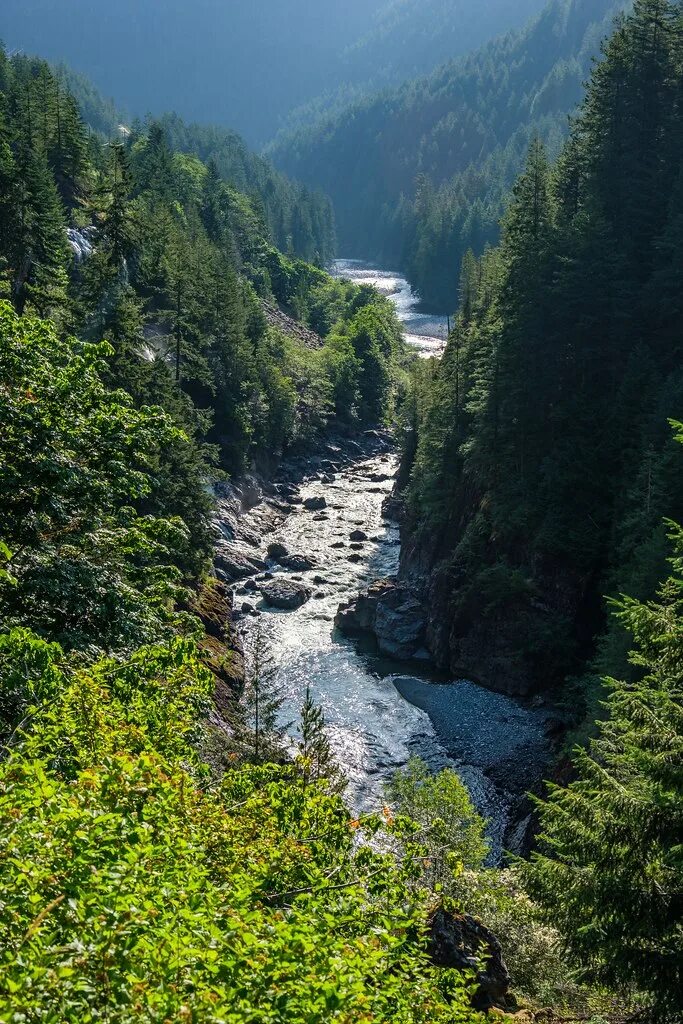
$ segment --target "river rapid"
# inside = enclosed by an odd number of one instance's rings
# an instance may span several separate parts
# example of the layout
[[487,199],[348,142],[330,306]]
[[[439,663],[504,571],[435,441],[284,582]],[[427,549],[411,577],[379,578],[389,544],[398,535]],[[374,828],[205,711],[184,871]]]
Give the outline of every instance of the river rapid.
[[[373,651],[340,636],[333,627],[337,608],[374,580],[397,574],[399,558],[399,526],[383,517],[382,504],[392,490],[398,459],[388,439],[360,437],[353,458],[331,444],[323,455],[291,468],[298,488],[296,502],[283,512],[276,500],[265,518],[263,500],[240,516],[238,529],[271,575],[303,583],[311,591],[311,599],[296,611],[282,611],[269,607],[256,588],[263,572],[234,585],[239,627],[247,649],[259,630],[274,662],[285,699],[283,722],[296,722],[308,683],[323,709],[334,754],[349,781],[345,799],[358,812],[382,807],[386,781],[414,755],[422,757],[434,771],[449,765],[457,769],[481,811],[488,819],[494,859],[500,855],[512,810],[524,787],[524,767],[546,748],[544,716],[463,680],[444,684],[429,678],[428,670],[380,659]],[[416,300],[404,278],[355,261],[338,261],[334,272],[360,283],[371,283],[390,295],[405,326],[407,339],[423,355],[441,352],[446,339],[437,319],[416,311]],[[287,570],[266,556],[269,544],[280,542],[289,553],[306,555],[314,565],[304,571]],[[512,765],[522,766],[522,782],[511,791],[509,780]],[[325,499],[326,508],[314,511],[304,507],[307,498]],[[358,530],[368,539],[350,538]]]

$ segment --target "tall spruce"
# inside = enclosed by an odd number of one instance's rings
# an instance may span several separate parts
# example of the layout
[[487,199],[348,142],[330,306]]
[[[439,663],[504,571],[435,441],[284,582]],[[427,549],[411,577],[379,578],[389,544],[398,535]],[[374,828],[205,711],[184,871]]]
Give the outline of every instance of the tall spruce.
[[535,854],[525,875],[532,894],[542,903],[551,922],[561,928],[568,951],[579,961],[587,976],[611,987],[647,992],[654,1019],[676,1022],[683,1004],[683,855],[683,528],[669,524],[675,549],[672,575],[661,588],[656,602],[643,602],[627,597],[615,603],[617,617],[636,643],[629,658],[636,674],[630,682],[608,679],[607,716],[589,750],[577,750],[574,759],[576,778],[565,788],[553,786],[548,800],[539,803],[542,833],[540,853]]

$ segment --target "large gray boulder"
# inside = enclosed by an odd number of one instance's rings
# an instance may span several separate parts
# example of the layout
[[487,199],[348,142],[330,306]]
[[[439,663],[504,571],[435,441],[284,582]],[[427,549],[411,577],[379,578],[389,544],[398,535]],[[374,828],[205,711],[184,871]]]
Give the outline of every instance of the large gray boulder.
[[286,546],[280,542],[273,542],[268,547],[267,552],[268,558],[278,561],[287,556],[289,552]]
[[273,607],[285,610],[294,610],[305,604],[311,598],[311,591],[302,584],[291,580],[275,579],[259,586],[260,592],[265,602]]
[[310,511],[321,511],[327,507],[327,503],[325,498],[321,496],[317,497],[310,497],[304,500],[303,504],[306,509]]
[[298,554],[290,554],[279,559],[281,566],[298,572],[311,570],[316,567],[316,561],[312,558],[306,555]]
[[340,606],[335,621],[337,628],[343,633],[350,636],[369,633],[375,636],[380,651],[390,657],[402,660],[410,660],[424,648],[426,631],[426,617],[422,605],[411,591],[393,578],[376,582],[352,601]]
[[265,561],[259,557],[238,549],[234,546],[224,543],[219,543],[215,551],[214,562],[218,578],[226,582],[236,582],[251,576],[266,569]]

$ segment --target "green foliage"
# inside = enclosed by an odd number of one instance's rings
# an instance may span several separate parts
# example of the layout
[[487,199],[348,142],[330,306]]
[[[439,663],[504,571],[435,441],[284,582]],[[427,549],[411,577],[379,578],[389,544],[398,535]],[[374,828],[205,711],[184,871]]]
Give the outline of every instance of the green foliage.
[[[331,110],[313,111],[306,122],[280,134],[269,152],[285,172],[324,189],[334,202],[341,251],[363,254],[388,265],[399,265],[430,308],[450,313],[457,304],[458,272],[468,248],[481,255],[487,243],[496,243],[509,189],[524,166],[525,155],[535,135],[541,136],[554,156],[567,134],[567,118],[581,99],[583,84],[603,37],[611,31],[615,15],[627,5],[626,0],[550,0],[522,31],[499,36],[472,54],[443,64],[427,76],[381,91],[365,93]],[[461,11],[439,33],[431,52],[435,53],[454,30],[460,39],[467,30]],[[427,26],[421,23],[419,36],[409,32],[403,37],[414,52],[423,33],[440,24],[446,5],[442,4]],[[398,23],[417,16],[413,4],[394,4],[392,14]],[[441,59],[445,60],[459,52],[454,45]]]
[[297,742],[298,754],[295,762],[301,774],[304,788],[312,783],[324,786],[329,792],[341,792],[345,788],[346,782],[333,756],[330,743],[327,735],[325,717],[322,708],[314,702],[309,682],[307,684],[304,700],[301,708],[299,723],[297,727],[298,738]]
[[476,811],[466,788],[454,770],[446,769],[434,776],[419,758],[413,757],[405,769],[395,774],[387,789],[387,795],[397,814],[408,818],[419,826],[418,841],[424,848],[424,878],[431,888],[453,889],[448,885],[464,871],[475,871],[481,868],[489,851],[485,835],[485,823]]
[[635,647],[630,660],[637,670],[637,679],[631,683],[608,679],[607,718],[589,750],[575,751],[576,779],[563,789],[554,786],[547,801],[541,804],[543,852],[536,854],[525,875],[532,893],[542,902],[550,919],[562,930],[567,947],[588,974],[611,986],[635,987],[649,994],[655,1018],[672,1022],[678,1019],[683,996],[680,912],[683,895],[683,862],[681,855],[683,792],[683,640],[683,530],[672,526],[676,549],[671,578],[662,586],[658,603],[625,599],[616,603],[618,616],[634,637]]
[[[129,391],[137,405],[162,405],[191,440],[197,462],[210,464],[216,452],[226,470],[237,473],[259,457],[279,456],[294,444],[308,442],[329,423],[336,389],[344,416],[385,419],[392,407],[397,349],[367,360],[367,377],[377,378],[371,403],[341,402],[349,371],[315,349],[335,330],[344,331],[362,306],[375,306],[391,319],[390,307],[374,293],[334,282],[319,267],[333,255],[334,240],[329,202],[286,180],[229,132],[186,126],[174,115],[117,133],[110,146],[87,134],[67,85],[73,81],[82,97],[82,83],[40,61],[6,56],[3,50],[0,86],[0,296],[10,299],[18,312],[36,313],[90,341],[109,340],[115,352],[106,372],[107,384]],[[276,307],[321,336],[304,344],[296,326],[283,338],[273,325]],[[78,244],[93,250],[73,261],[66,236],[66,225],[87,231]],[[363,363],[351,385],[355,393],[366,368]]]
[[277,670],[272,657],[269,653],[260,627],[255,633],[246,655],[247,664],[245,690],[241,704],[244,714],[249,762],[256,764],[272,763],[284,759],[284,739],[288,726],[281,721],[280,713],[285,700],[283,689],[277,678]]
[[[11,576],[0,580],[0,605],[4,622],[26,624],[70,648],[111,650],[134,647],[157,633],[167,619],[184,573],[199,569],[208,554],[208,502],[202,482],[203,468],[193,462],[188,440],[159,408],[134,408],[128,394],[106,390],[100,371],[112,349],[60,337],[48,323],[16,315],[7,303],[0,305],[0,482],[3,494],[0,530]],[[168,484],[163,466],[184,461],[185,475]]]
[[[140,650],[129,663],[104,663],[66,673],[62,652],[24,631],[6,637],[1,660],[3,679],[24,675],[36,705],[0,766],[0,893],[2,898],[0,1012],[8,1022],[56,1019],[70,1022],[188,1020],[217,1021],[353,1021],[368,1015],[376,1021],[473,1024],[480,1018],[467,1007],[467,983],[454,972],[438,973],[427,965],[421,935],[426,908],[406,891],[405,874],[388,858],[357,842],[358,833],[341,802],[312,783],[303,791],[296,771],[272,767],[244,768],[227,774],[220,787],[206,791],[203,771],[189,744],[210,685],[190,642]],[[368,821],[369,836],[378,825]]]

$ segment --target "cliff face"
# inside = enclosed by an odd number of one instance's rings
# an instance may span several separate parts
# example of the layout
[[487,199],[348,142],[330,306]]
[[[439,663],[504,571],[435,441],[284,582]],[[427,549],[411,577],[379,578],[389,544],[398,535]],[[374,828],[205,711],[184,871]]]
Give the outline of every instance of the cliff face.
[[213,674],[216,682],[215,686],[212,717],[216,725],[227,727],[230,708],[243,689],[245,676],[244,657],[239,637],[233,621],[233,598],[226,585],[217,580],[209,580],[202,583],[198,591],[188,603],[188,610],[199,618],[206,632],[201,644],[206,664]]
[[581,578],[569,564],[544,564],[525,551],[514,552],[514,569],[510,569],[510,560],[498,559],[490,539],[486,540],[481,562],[483,571],[473,578],[470,549],[465,559],[461,545],[466,529],[465,521],[460,532],[439,537],[420,535],[417,524],[401,512],[401,559],[399,581],[419,596],[426,621],[425,644],[436,666],[454,677],[468,678],[496,692],[523,697],[554,691],[568,674],[577,669],[586,653],[587,640],[583,624],[589,612],[594,620],[599,604],[595,598],[595,580]]

